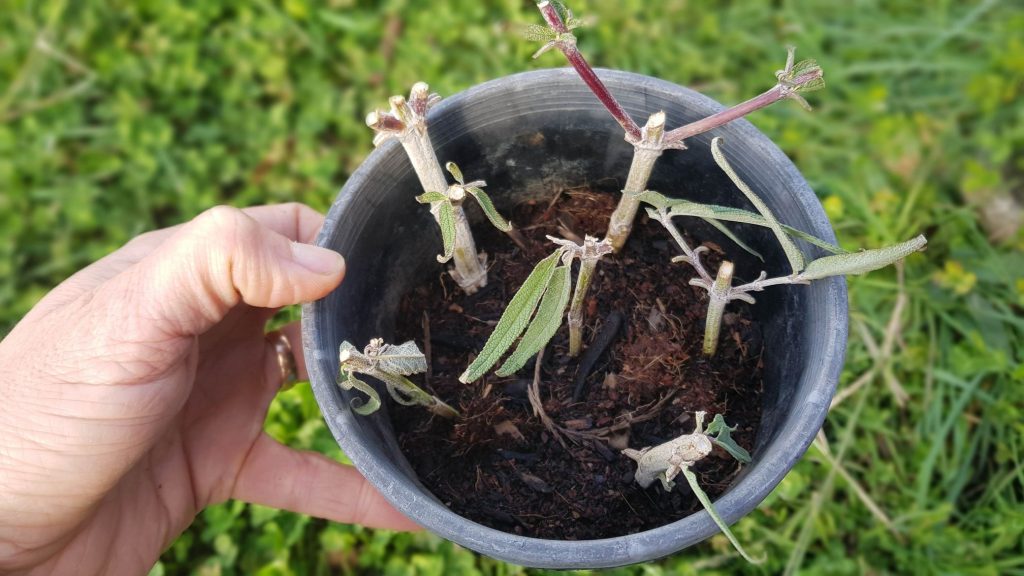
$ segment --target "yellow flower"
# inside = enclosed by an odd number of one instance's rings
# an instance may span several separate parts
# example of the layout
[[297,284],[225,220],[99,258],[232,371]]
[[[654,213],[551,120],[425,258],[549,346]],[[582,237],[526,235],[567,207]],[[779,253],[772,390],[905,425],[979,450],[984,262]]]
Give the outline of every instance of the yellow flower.
[[950,260],[945,263],[943,270],[937,271],[933,274],[933,281],[940,286],[951,290],[958,295],[966,295],[971,291],[977,282],[977,278],[975,274],[965,270],[963,266],[960,262]]

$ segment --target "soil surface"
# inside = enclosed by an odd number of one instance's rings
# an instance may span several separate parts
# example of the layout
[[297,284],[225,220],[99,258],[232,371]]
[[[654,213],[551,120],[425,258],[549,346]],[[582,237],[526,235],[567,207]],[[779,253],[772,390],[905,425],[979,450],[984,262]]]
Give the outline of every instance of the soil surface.
[[[463,413],[459,421],[441,419],[418,407],[391,406],[392,421],[402,450],[426,487],[454,511],[489,527],[526,536],[557,539],[592,539],[618,536],[666,525],[702,508],[682,476],[669,494],[657,483],[644,490],[634,482],[635,462],[619,453],[624,448],[642,449],[694,431],[694,411],[724,415],[738,444],[752,450],[761,414],[762,375],[760,330],[745,303],[732,303],[726,311],[717,355],[709,360],[701,352],[707,294],[687,283],[694,274],[689,265],[669,263],[680,252],[664,229],[641,213],[623,253],[605,257],[599,264],[588,297],[581,357],[568,358],[568,328],[564,323],[543,354],[539,392],[547,416],[568,433],[553,434],[534,413],[527,397],[536,365],[532,360],[514,377],[499,378],[490,373],[469,386],[456,379],[480,349],[506,305],[537,262],[555,249],[544,236],[603,235],[617,196],[571,189],[560,194],[553,203],[525,203],[506,213],[522,232],[521,247],[493,228],[476,227],[478,248],[490,254],[489,286],[469,297],[459,291],[446,273],[414,289],[402,300],[395,341],[414,340],[427,354],[432,369],[420,384]],[[694,467],[703,488],[713,498],[722,493],[740,469],[740,464],[718,447]],[[720,250],[708,242],[710,270],[717,269]],[[588,358],[603,340],[610,343],[595,361]],[[580,378],[578,403],[571,400]],[[425,326],[429,327],[430,343],[425,346]],[[592,363],[584,379],[579,371]]]

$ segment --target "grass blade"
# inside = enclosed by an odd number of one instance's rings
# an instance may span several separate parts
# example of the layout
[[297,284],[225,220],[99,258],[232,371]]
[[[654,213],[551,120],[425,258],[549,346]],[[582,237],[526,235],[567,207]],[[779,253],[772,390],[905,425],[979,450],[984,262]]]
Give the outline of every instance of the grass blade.
[[549,283],[562,252],[561,248],[539,262],[509,303],[480,353],[458,379],[463,383],[469,383],[478,379],[491,368],[512,345],[526,327],[530,319]]
[[569,300],[571,284],[570,277],[571,267],[564,265],[556,268],[541,301],[537,312],[516,349],[495,374],[499,376],[507,376],[513,374],[525,365],[529,359],[548,343],[562,323],[563,315]]

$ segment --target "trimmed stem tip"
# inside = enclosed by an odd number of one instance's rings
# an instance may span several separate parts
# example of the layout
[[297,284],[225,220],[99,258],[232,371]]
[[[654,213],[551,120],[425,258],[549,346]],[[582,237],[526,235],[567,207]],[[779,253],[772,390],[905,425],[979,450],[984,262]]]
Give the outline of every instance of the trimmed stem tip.
[[732,283],[734,267],[730,261],[724,261],[720,266],[715,280],[709,292],[709,305],[706,320],[703,353],[708,356],[712,356],[716,353],[720,332],[721,323],[725,307],[729,300],[729,293]]

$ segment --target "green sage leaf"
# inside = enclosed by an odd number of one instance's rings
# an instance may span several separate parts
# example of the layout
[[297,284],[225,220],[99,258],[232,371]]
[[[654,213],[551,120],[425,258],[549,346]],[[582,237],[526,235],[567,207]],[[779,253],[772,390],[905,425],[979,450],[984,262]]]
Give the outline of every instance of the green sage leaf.
[[445,263],[449,261],[453,256],[455,245],[456,225],[454,211],[454,207],[448,202],[442,202],[438,214],[438,221],[442,236],[444,254],[437,257],[438,262]]
[[460,382],[467,383],[475,381],[491,368],[512,345],[526,327],[549,283],[562,252],[560,248],[539,262],[509,303],[480,353],[459,378]]
[[530,41],[548,42],[556,39],[557,33],[548,27],[535,24],[529,24],[523,28],[522,33],[524,38]]
[[415,198],[418,203],[425,204],[431,204],[435,202],[446,202],[448,199],[447,195],[441,192],[425,192]]
[[735,427],[729,427],[721,414],[717,414],[710,425],[709,425],[704,433],[710,437],[712,441],[724,449],[737,460],[748,465],[751,461],[751,457],[748,451],[737,444],[731,437],[731,432],[735,430]]
[[[655,191],[650,190],[646,190],[638,194],[632,194],[637,201],[653,206],[656,210],[666,210],[676,203],[685,201],[673,199]],[[627,194],[625,191],[623,194]]]
[[352,373],[345,371],[340,371],[337,383],[344,390],[350,390],[354,388],[362,392],[368,396],[368,400],[364,401],[360,398],[354,398],[350,401],[350,405],[353,411],[361,415],[368,415],[378,410],[381,404],[379,395],[375,389],[367,383],[355,377]]
[[711,500],[698,484],[696,476],[688,467],[682,469],[682,472],[696,496],[716,524],[726,536],[735,548],[741,555],[745,559],[752,564],[759,564],[763,562],[763,559],[755,560],[747,553],[733,534],[724,520],[717,512]]
[[712,154],[716,162],[720,167],[767,221],[767,226],[774,232],[788,259],[794,274],[803,270],[805,263],[803,255],[785,232],[781,224],[775,217],[767,206],[749,187],[746,183],[742,181],[726,159],[721,149],[721,137],[717,137],[712,140]]
[[463,184],[464,180],[463,174],[458,166],[453,162],[447,162],[446,167],[447,171],[453,176],[458,183]]
[[[717,220],[755,225],[765,227],[769,227],[768,221],[759,214],[742,209],[717,205],[696,203],[690,201],[673,199],[654,193],[661,198],[663,209],[667,209],[670,217],[682,216],[699,217],[709,220]],[[840,254],[847,253],[844,249],[786,224],[781,224],[784,231],[792,237],[803,240],[815,246],[834,254]],[[658,212],[648,209],[649,216],[653,219],[658,219]],[[642,200],[658,208],[658,204],[647,202],[646,197]]]
[[499,376],[509,376],[524,366],[526,362],[550,341],[561,324],[569,300],[571,284],[570,275],[572,267],[565,265],[556,267],[538,308],[537,312],[515,350],[495,373]]
[[389,394],[396,402],[402,405],[409,406],[418,404],[426,406],[431,404],[431,395],[424,391],[402,375],[390,373],[378,370],[370,374],[384,383]]
[[843,275],[860,274],[887,266],[913,253],[923,249],[927,243],[926,238],[922,235],[897,245],[882,248],[825,257],[812,261],[803,272],[798,275],[799,280],[814,280],[832,276]]
[[465,190],[470,193],[477,201],[490,222],[499,230],[503,232],[509,232],[511,229],[511,224],[503,218],[494,206],[490,198],[481,188],[475,187],[469,187]]
[[[797,80],[800,76],[817,73],[821,73],[822,69],[815,59],[805,59],[795,64],[789,77],[790,82]],[[823,76],[819,76],[795,85],[796,92],[808,92],[820,90],[825,87],[825,82]]]
[[742,249],[757,258],[762,262],[764,262],[763,256],[757,251],[745,243],[723,224],[715,219],[707,218],[703,218],[703,220],[714,227],[735,243]]

